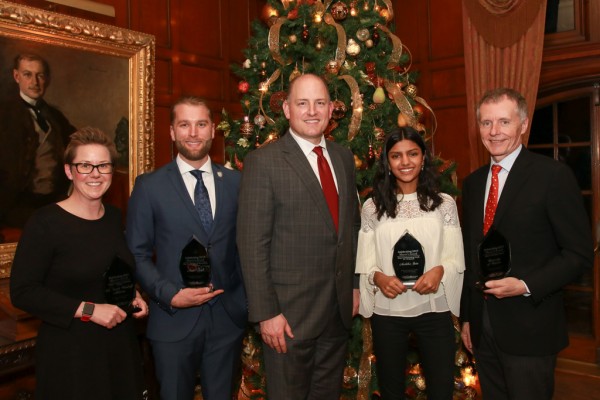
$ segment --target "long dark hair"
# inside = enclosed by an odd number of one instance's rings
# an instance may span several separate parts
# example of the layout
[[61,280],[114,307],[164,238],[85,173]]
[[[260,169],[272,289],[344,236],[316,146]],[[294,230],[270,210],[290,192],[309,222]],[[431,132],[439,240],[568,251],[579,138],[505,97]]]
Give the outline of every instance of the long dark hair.
[[433,211],[441,204],[442,200],[440,193],[437,169],[432,162],[432,156],[429,150],[428,150],[422,137],[416,130],[410,127],[401,127],[394,130],[387,135],[385,140],[380,158],[379,158],[377,171],[374,178],[373,199],[377,212],[377,218],[379,219],[385,214],[391,218],[395,218],[397,209],[397,194],[403,194],[397,183],[396,178],[391,171],[388,160],[388,153],[395,144],[403,140],[409,140],[418,145],[424,156],[424,166],[418,177],[417,192],[417,197],[420,207],[424,211]]

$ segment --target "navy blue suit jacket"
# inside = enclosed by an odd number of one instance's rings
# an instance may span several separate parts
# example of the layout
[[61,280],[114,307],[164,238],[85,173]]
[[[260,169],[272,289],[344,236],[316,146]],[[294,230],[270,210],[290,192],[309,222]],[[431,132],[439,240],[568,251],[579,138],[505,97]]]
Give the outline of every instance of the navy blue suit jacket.
[[215,289],[223,289],[224,293],[218,296],[232,321],[243,329],[247,321],[247,305],[236,242],[237,201],[241,174],[213,163],[216,203],[214,221],[211,232],[205,232],[191,198],[186,188],[176,162],[176,160],[155,171],[138,177],[129,202],[126,234],[129,247],[136,260],[136,276],[143,289],[151,297],[147,336],[151,340],[175,342],[185,338],[195,325],[203,306],[180,309],[170,307],[171,300],[184,285],[179,269],[179,263],[182,250],[194,235],[209,251]]

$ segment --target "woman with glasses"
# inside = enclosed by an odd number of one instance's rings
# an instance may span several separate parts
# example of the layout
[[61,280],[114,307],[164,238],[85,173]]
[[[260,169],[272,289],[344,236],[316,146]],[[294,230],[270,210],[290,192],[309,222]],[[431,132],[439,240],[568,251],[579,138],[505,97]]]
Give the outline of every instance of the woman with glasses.
[[[93,128],[83,128],[73,133],[65,151],[64,170],[67,177],[72,183],[69,197],[63,201],[38,209],[27,222],[15,253],[10,284],[12,302],[17,307],[42,320],[36,343],[36,399],[142,399],[144,395],[142,364],[132,316],[138,319],[148,314],[147,304],[130,284],[131,307],[121,307],[108,303],[105,292],[109,268],[125,268],[124,276],[133,271],[134,261],[124,239],[119,210],[101,202],[112,181],[113,163],[117,155],[113,141],[100,130]],[[128,288],[112,285],[112,289]]]
[[451,196],[440,192],[437,179],[436,167],[421,135],[411,127],[404,127],[389,133],[385,140],[374,181],[373,196],[363,205],[361,229],[359,233],[356,272],[360,274],[360,313],[371,320],[377,372],[382,400],[405,399],[405,372],[410,332],[414,333],[418,343],[420,361],[425,375],[427,399],[432,400],[453,400],[455,336],[451,314],[458,316],[464,269],[463,245],[456,205]]

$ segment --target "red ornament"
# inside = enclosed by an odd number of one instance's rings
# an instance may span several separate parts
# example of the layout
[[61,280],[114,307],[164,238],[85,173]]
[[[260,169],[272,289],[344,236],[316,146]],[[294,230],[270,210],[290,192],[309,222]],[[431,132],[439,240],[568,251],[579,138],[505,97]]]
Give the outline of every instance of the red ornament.
[[240,81],[238,84],[238,90],[239,92],[244,94],[248,92],[250,86],[248,82],[246,81]]
[[298,18],[298,8],[291,9],[287,16],[288,19],[291,20],[296,20],[294,19]]

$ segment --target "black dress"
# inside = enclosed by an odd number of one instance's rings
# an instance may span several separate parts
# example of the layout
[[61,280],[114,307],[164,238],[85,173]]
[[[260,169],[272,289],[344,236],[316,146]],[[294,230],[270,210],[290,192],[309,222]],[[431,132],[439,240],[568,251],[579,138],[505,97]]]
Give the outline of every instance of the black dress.
[[111,330],[91,322],[83,322],[73,317],[81,302],[106,303],[103,292],[103,274],[117,255],[133,266],[134,261],[127,247],[121,227],[120,211],[107,205],[104,216],[97,220],[86,220],[69,213],[56,204],[52,204],[36,211],[26,225],[16,250],[10,281],[12,302],[17,307],[41,319],[42,323],[37,339],[36,350],[36,399],[74,399],[142,399],[144,390],[142,364],[133,318],[129,317]]

